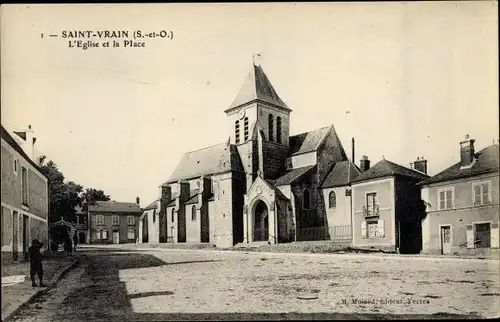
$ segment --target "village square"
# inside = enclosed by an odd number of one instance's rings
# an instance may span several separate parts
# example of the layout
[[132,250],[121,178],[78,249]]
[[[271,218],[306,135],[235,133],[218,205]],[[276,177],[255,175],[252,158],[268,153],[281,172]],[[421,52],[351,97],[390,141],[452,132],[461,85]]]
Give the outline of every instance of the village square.
[[[65,46],[81,48],[78,64],[69,63],[65,53],[50,60],[68,66],[55,69],[52,81],[34,82],[32,97],[15,93],[8,97],[9,109],[1,128],[2,321],[89,321],[347,319],[403,319],[494,318],[500,316],[500,243],[499,150],[498,131],[492,121],[498,96],[491,78],[476,75],[476,70],[490,71],[489,59],[476,59],[447,48],[458,44],[442,35],[456,35],[448,29],[423,34],[422,25],[410,23],[405,13],[371,15],[374,24],[359,20],[350,7],[355,23],[336,14],[337,27],[325,17],[303,24],[321,26],[326,36],[308,34],[307,50],[298,49],[296,33],[276,27],[264,32],[272,12],[258,14],[259,37],[248,45],[237,32],[223,28],[207,37],[214,43],[193,45],[181,31],[158,55],[140,32],[136,41],[125,31],[114,35],[127,47],[119,56],[109,56],[89,30],[67,29],[60,34]],[[90,89],[82,97],[70,92],[51,97],[47,88],[70,89],[75,83]],[[39,113],[15,112],[14,95],[21,106],[41,104],[45,109]],[[16,70],[2,64],[2,74],[20,75],[35,64]],[[338,27],[356,33],[359,44],[342,37],[350,32],[335,33]],[[491,50],[489,42],[481,38],[474,43],[480,52]],[[206,53],[195,59],[182,59],[189,50]],[[333,49],[324,44],[333,38],[345,48]],[[364,59],[363,53],[374,49],[380,57]],[[30,51],[20,50],[6,56],[11,60]],[[456,17],[475,20],[456,7]],[[308,14],[289,11],[288,16],[305,18]],[[245,24],[234,28],[251,37]],[[419,46],[405,42],[407,32]],[[78,82],[62,77],[78,73]],[[177,24],[188,17],[177,11]],[[469,77],[457,77],[458,73],[469,69]],[[284,47],[277,46],[274,35],[279,35]],[[26,77],[13,80],[25,87]],[[48,74],[39,63],[36,73]],[[231,40],[219,40],[215,35],[224,34]],[[261,45],[268,53],[253,51]],[[99,67],[108,72],[96,77]],[[476,67],[464,64],[475,60]]]

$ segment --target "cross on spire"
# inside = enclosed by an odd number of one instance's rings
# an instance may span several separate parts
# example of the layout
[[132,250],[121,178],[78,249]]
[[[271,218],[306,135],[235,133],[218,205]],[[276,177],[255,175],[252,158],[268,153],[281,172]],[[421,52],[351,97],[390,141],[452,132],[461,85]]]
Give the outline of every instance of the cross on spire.
[[261,54],[262,53],[254,53],[252,57],[253,57],[253,64],[256,65],[260,66]]

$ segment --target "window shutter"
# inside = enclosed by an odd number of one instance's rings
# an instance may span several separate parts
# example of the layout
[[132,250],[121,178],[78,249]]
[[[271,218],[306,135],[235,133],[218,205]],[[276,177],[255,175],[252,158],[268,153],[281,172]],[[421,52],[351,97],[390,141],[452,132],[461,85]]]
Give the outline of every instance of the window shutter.
[[498,248],[500,247],[499,242],[500,235],[499,224],[500,223],[496,222],[491,224],[491,248]]
[[378,220],[377,235],[379,237],[385,237],[385,233],[384,220]]
[[466,228],[467,247],[468,248],[474,248],[474,237],[473,226],[471,225],[467,225]]
[[362,221],[361,226],[361,232],[362,238],[367,238],[367,226],[366,221]]

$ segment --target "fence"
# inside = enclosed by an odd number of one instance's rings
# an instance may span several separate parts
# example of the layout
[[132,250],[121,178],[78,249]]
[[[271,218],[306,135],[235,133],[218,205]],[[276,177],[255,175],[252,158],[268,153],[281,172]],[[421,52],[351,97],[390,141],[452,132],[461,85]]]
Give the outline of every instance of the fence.
[[316,241],[325,240],[344,241],[348,241],[352,240],[352,231],[350,225],[340,225],[342,226],[324,227],[318,227],[300,228],[296,230],[296,241]]

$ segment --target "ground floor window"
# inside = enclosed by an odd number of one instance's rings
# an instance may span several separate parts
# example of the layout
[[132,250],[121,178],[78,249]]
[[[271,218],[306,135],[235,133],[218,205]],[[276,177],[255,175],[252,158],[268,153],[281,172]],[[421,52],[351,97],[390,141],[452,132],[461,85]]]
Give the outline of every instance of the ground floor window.
[[466,227],[467,241],[467,248],[499,248],[499,222],[490,223],[492,222],[487,222],[485,223],[475,223]]
[[361,224],[361,232],[362,238],[381,238],[385,236],[385,231],[384,220],[369,220],[367,221],[363,221]]
[[133,228],[128,228],[128,232],[127,233],[128,239],[135,239],[135,229]]

